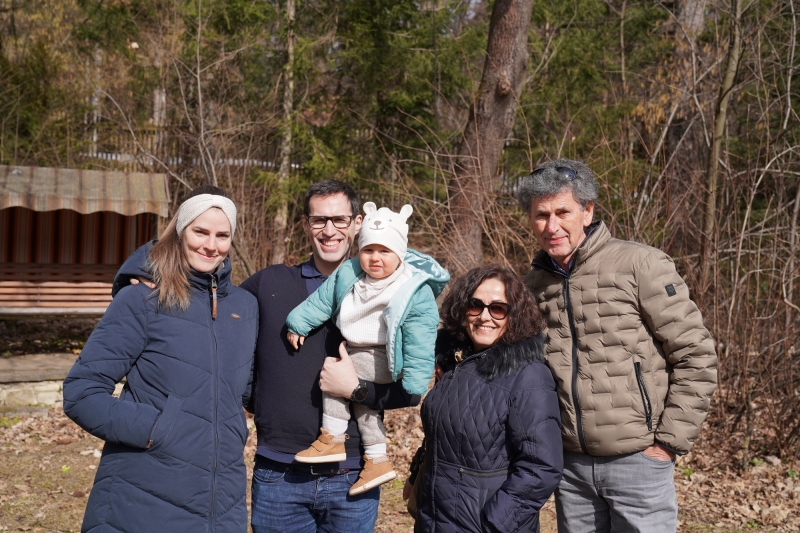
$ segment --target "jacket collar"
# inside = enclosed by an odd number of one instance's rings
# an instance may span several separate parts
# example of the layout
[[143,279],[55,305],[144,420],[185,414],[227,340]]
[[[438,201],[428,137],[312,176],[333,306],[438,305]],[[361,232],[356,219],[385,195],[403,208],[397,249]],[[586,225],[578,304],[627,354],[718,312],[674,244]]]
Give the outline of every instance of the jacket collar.
[[214,273],[202,273],[190,268],[189,279],[190,286],[197,291],[207,292],[211,291],[212,285],[212,277],[215,278],[218,296],[225,296],[229,291],[230,281],[230,277],[232,270],[230,258],[226,257]]
[[[591,223],[585,230],[586,237],[577,250],[572,260],[572,264],[571,271],[578,267],[601,248],[602,248],[611,237],[610,231],[600,219]],[[551,258],[541,249],[537,254],[532,262],[532,268],[536,270],[545,270],[549,272],[559,274],[563,276],[563,273],[556,269]]]
[[[467,341],[459,341],[441,329],[436,342],[436,361],[446,372],[458,366],[474,362],[476,370],[480,375],[488,381],[514,374],[527,364],[533,361],[544,361],[543,350],[545,338],[541,333],[536,336],[525,339],[514,345],[503,344],[499,343],[479,352],[471,352],[471,344]],[[464,355],[462,360],[458,362],[455,359],[455,352],[460,352]]]
[[540,333],[539,335],[521,341],[515,345],[496,344],[486,349],[476,363],[476,371],[489,381],[514,374],[527,364],[534,361],[544,361],[543,355],[544,335]]
[[[450,279],[450,274],[434,259],[430,256],[409,248],[403,260],[406,267],[411,271],[414,276],[423,278],[425,283],[433,290],[434,297],[438,297]],[[355,277],[359,278],[365,276],[365,272],[361,269],[359,258],[355,257],[346,263],[352,271]]]
[[302,278],[320,278],[327,279],[328,277],[320,272],[316,266],[315,261],[313,254],[312,254],[309,260],[305,262],[300,265],[301,273]]

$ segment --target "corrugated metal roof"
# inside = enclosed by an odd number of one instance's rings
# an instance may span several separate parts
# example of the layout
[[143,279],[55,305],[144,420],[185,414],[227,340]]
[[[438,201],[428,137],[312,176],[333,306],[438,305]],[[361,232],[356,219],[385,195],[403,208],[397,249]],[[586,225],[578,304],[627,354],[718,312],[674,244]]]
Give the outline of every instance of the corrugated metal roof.
[[163,217],[168,217],[169,198],[165,174],[34,167],[0,165],[0,209],[12,207],[22,207],[36,211],[49,211],[61,209],[69,209],[85,214],[101,211],[109,211],[129,216],[145,213],[153,213]]

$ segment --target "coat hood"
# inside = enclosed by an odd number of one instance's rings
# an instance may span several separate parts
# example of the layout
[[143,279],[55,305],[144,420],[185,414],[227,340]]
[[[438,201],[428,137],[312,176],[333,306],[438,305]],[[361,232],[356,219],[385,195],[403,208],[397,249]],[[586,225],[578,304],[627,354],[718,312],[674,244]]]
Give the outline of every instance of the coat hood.
[[[157,241],[154,239],[144,244],[128,257],[116,274],[112,287],[112,297],[116,296],[121,289],[129,285],[131,278],[137,277],[152,278],[152,274],[147,268],[150,250]],[[218,294],[222,296],[228,293],[232,268],[230,257],[226,257],[215,273],[217,277]],[[211,285],[211,274],[203,273],[190,269],[190,284],[194,289],[205,290]]]
[[128,257],[122,265],[115,276],[112,288],[112,297],[115,297],[120,290],[130,284],[130,279],[134,277],[140,277],[151,278],[151,273],[145,270],[150,250],[157,241],[154,239],[144,244]]
[[423,274],[427,276],[427,283],[431,288],[434,294],[434,297],[438,297],[450,279],[450,274],[432,257],[412,249],[408,249],[404,259],[406,265],[415,271]]

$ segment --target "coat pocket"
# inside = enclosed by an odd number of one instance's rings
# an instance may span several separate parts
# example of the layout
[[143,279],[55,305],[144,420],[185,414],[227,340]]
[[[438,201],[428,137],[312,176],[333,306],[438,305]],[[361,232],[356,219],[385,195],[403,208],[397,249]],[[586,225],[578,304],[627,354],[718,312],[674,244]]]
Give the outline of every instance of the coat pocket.
[[476,478],[492,478],[501,476],[506,477],[508,476],[510,470],[506,468],[496,470],[486,471],[480,471],[468,469],[461,467],[458,471],[462,480],[465,475]]
[[458,470],[460,479],[459,488],[460,508],[458,512],[461,516],[459,520],[464,530],[473,531],[481,531],[483,510],[488,500],[493,496],[506,480],[509,474],[509,468],[495,470],[483,471],[472,470],[463,467]]
[[184,400],[183,398],[171,393],[168,397],[163,409],[157,419],[152,429],[147,448],[152,450],[159,449],[163,449],[169,439]]
[[642,374],[640,362],[634,362],[634,367],[636,379],[639,390],[642,400],[645,417],[648,430],[652,432],[652,407]]

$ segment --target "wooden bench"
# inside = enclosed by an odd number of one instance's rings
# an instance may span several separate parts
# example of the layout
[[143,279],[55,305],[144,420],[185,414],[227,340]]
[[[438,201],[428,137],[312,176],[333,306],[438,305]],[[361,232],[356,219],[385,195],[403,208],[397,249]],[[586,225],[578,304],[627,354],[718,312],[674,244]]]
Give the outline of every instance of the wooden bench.
[[118,265],[69,265],[10,263],[0,263],[0,316],[62,316],[66,315],[99,316],[103,314],[111,301],[111,288],[114,275],[118,269]]

